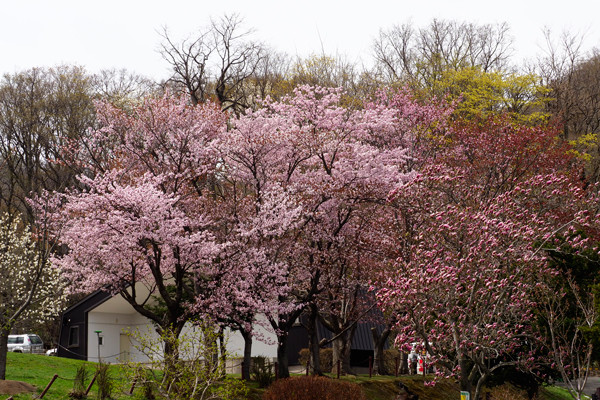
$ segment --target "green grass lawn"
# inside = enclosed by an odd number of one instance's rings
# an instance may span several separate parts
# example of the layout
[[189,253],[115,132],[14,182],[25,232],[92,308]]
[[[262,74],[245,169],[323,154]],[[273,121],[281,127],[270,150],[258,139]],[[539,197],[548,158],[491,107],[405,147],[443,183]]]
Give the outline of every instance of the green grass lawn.
[[[42,355],[13,353],[9,352],[8,355],[6,379],[26,382],[34,386],[38,389],[39,395],[56,373],[58,377],[44,397],[44,399],[52,400],[65,399],[68,393],[73,387],[73,380],[78,367],[83,364],[89,365],[89,370],[90,377],[87,381],[88,383],[96,368],[96,363],[92,363],[76,360]],[[116,391],[122,391],[120,386],[127,384],[124,374],[119,366],[112,366],[112,373],[118,385]],[[20,400],[31,399],[31,394],[22,394],[13,396],[15,400]],[[90,391],[90,397],[96,397],[95,384]]]
[[[50,381],[55,373],[59,376],[43,399],[52,400],[63,400],[68,398],[68,393],[73,387],[73,379],[78,367],[83,364],[89,365],[90,380],[96,364],[76,360],[40,355],[9,353],[7,367],[7,379],[26,382],[35,386],[39,394]],[[399,392],[399,381],[423,400],[459,400],[459,388],[454,380],[442,380],[432,387],[424,385],[425,380],[430,379],[419,376],[386,377],[375,376],[371,378],[367,375],[361,375],[341,378],[359,384],[369,400],[387,400],[394,399]],[[114,365],[110,369],[116,384],[114,399],[132,399],[128,394],[132,382],[128,379],[125,367]],[[506,385],[492,390],[492,398],[518,400],[525,400],[526,396],[513,388]],[[537,400],[567,400],[571,398],[565,390],[555,387],[548,387],[541,390]],[[260,400],[263,390],[258,388],[256,384],[251,382],[249,400]],[[31,400],[31,394],[14,395],[14,400]],[[96,385],[94,385],[88,398],[96,398]],[[9,396],[0,394],[0,400],[5,400]]]

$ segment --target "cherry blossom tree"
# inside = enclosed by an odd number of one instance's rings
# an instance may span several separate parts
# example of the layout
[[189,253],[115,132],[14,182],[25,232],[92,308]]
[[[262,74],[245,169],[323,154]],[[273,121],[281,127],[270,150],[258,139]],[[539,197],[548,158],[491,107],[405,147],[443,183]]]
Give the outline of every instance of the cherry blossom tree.
[[[244,198],[251,202],[250,216],[260,214],[265,208],[265,200],[276,193],[281,199],[280,215],[294,215],[293,224],[290,219],[276,222],[279,229],[276,237],[256,224],[253,232],[257,233],[256,246],[263,248],[268,259],[279,265],[287,284],[287,293],[279,293],[278,304],[268,314],[272,327],[278,335],[278,356],[281,376],[287,376],[287,334],[305,307],[312,303],[321,308],[323,320],[329,320],[335,334],[346,333],[356,323],[357,309],[348,315],[347,310],[358,304],[356,294],[359,290],[365,291],[364,274],[361,270],[361,236],[376,209],[383,205],[390,190],[411,178],[405,142],[413,132],[404,132],[405,140],[389,138],[401,131],[406,121],[398,116],[398,111],[388,110],[386,104],[373,105],[363,110],[352,110],[341,106],[341,90],[302,86],[280,102],[266,101],[260,109],[234,120],[222,146],[224,164],[229,178],[235,177],[236,185],[245,188]],[[339,335],[336,357],[348,361],[351,336]],[[388,145],[379,144],[385,136]],[[341,317],[334,322],[336,312]],[[346,361],[344,370],[350,370]]]
[[[93,178],[83,176],[78,179],[84,191],[72,191],[59,197],[62,206],[54,213],[56,235],[70,250],[52,261],[66,274],[77,290],[86,292],[100,288],[119,294],[141,314],[154,322],[161,337],[178,337],[185,323],[194,315],[237,329],[248,339],[252,338],[254,316],[261,311],[271,309],[271,301],[286,290],[286,280],[281,280],[281,264],[268,255],[269,249],[263,241],[275,242],[295,220],[295,208],[282,192],[273,189],[260,192],[261,207],[257,209],[252,198],[236,179],[226,142],[232,135],[226,131],[225,116],[216,106],[208,104],[190,105],[184,100],[166,96],[160,99],[148,99],[127,112],[105,103],[98,104],[99,128],[89,134],[89,140],[69,149],[72,156],[89,169]],[[177,349],[165,341],[165,352],[177,354]],[[249,357],[250,347],[246,346],[245,356]]]
[[[60,207],[53,211],[54,234],[68,249],[68,253],[55,256],[52,261],[69,280],[73,291],[87,292],[102,289],[121,295],[135,310],[155,323],[158,333],[163,337],[165,332],[178,336],[190,314],[187,306],[195,296],[195,283],[226,245],[217,242],[211,231],[211,220],[202,206],[203,194],[208,192],[217,162],[211,144],[224,126],[224,117],[216,107],[208,104],[192,107],[183,100],[166,96],[158,99],[147,99],[126,112],[106,103],[98,103],[98,129],[91,132],[86,141],[71,149],[71,154],[87,167],[93,177],[79,176],[79,183],[83,190],[73,190],[63,195],[57,194]],[[170,343],[165,342],[165,352],[177,354],[177,350],[169,347]]]

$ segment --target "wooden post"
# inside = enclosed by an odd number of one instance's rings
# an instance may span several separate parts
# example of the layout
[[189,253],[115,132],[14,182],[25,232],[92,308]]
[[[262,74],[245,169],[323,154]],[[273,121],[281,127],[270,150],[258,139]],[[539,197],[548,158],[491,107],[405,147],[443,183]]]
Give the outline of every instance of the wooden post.
[[372,378],[373,364],[373,360],[372,356],[369,356],[369,378]]
[[399,373],[399,358],[397,355],[395,358],[395,377],[398,377]]
[[91,389],[92,385],[93,385],[98,374],[98,371],[96,371],[86,390],[85,395],[87,396],[89,392]]
[[276,362],[274,363],[275,369],[275,380],[278,380],[279,378],[278,362]]
[[306,372],[306,376],[310,375],[309,374],[310,364],[310,357],[307,362]]
[[56,373],[52,378],[51,380],[43,391],[40,395],[39,397],[40,399],[44,397],[44,396],[47,392],[51,386],[58,377],[58,376]]
[[243,360],[241,363],[241,378],[242,380],[246,380],[246,378],[244,372],[244,366],[245,364]]
[[338,359],[337,362],[337,379],[341,378],[340,377],[341,364],[341,360]]

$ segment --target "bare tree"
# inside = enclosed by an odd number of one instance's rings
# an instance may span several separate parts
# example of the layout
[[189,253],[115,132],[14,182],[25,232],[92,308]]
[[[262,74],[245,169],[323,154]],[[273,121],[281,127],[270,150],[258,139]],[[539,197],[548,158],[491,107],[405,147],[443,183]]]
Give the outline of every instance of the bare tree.
[[431,88],[445,70],[457,70],[470,67],[480,67],[485,73],[506,68],[512,48],[512,39],[509,34],[509,26],[505,23],[479,25],[434,19],[426,28],[415,28],[411,22],[398,25],[386,30],[381,30],[373,45],[373,50],[378,69],[383,80],[392,83],[400,82],[422,88]]
[[222,16],[219,20],[212,20],[210,25],[201,31],[195,39],[187,39],[178,43],[172,40],[167,30],[163,30],[162,36],[164,40],[161,46],[161,53],[163,57],[171,66],[173,70],[171,81],[177,84],[189,94],[194,104],[208,100],[211,96],[215,96],[224,110],[231,110],[239,112],[250,106],[253,90],[251,86],[252,79],[265,64],[266,50],[262,44],[247,39],[253,31],[243,29],[243,20],[236,14]]
[[196,39],[186,39],[178,43],[173,42],[168,33],[167,28],[164,28],[162,34],[164,41],[161,45],[161,55],[171,66],[173,70],[173,74],[170,80],[185,89],[189,94],[193,105],[206,101],[209,81],[208,61],[211,54],[214,50],[214,46],[210,37],[210,31],[200,33]]
[[559,37],[558,42],[554,39],[550,30],[546,29],[544,33],[547,47],[544,55],[537,60],[537,73],[541,76],[545,84],[551,89],[549,107],[551,112],[559,118],[564,124],[564,138],[570,140],[589,133],[600,133],[600,53],[596,49],[587,54],[583,51],[584,35],[564,32]]
[[593,49],[588,52],[584,51],[585,35],[564,31],[556,39],[550,30],[546,29],[544,33],[546,38],[546,50],[544,55],[539,57],[534,68],[535,72],[541,76],[543,84],[549,89],[547,107],[548,111],[562,124],[562,135],[564,139],[572,141],[576,148],[585,158],[587,162],[584,174],[585,179],[592,182],[600,181],[600,53],[598,49]]
[[291,66],[291,62],[288,55],[274,50],[265,48],[263,56],[258,64],[254,74],[249,78],[247,87],[251,97],[249,102],[253,105],[269,96],[277,98],[280,91],[282,82],[284,82],[289,73]]
[[146,77],[130,72],[125,69],[106,69],[99,72],[91,77],[91,86],[94,96],[110,102],[118,106],[125,106],[128,102],[140,100],[157,92],[158,86],[156,82]]
[[217,59],[217,70],[215,84],[215,93],[224,110],[232,108],[238,110],[249,107],[247,84],[249,79],[255,74],[264,56],[265,50],[263,44],[244,40],[252,31],[241,31],[242,21],[236,14],[227,16],[212,22],[212,30]]
[[45,69],[36,68],[12,75],[5,75],[0,83],[0,207],[12,213],[16,211],[22,214],[25,221],[29,223],[33,221],[32,210],[27,201],[28,196],[41,190],[63,190],[74,181],[74,177],[78,172],[63,158],[65,149],[80,138],[94,122],[95,114],[92,99],[91,79],[82,68],[62,66],[57,68]]

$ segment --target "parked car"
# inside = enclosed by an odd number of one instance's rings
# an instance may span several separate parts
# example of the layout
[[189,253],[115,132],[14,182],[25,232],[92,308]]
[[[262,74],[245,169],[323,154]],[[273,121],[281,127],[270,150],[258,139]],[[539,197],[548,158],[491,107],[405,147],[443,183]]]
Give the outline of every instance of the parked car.
[[36,334],[20,334],[18,335],[9,335],[8,340],[8,351],[16,352],[21,353],[29,353],[44,354],[44,348],[42,339]]

